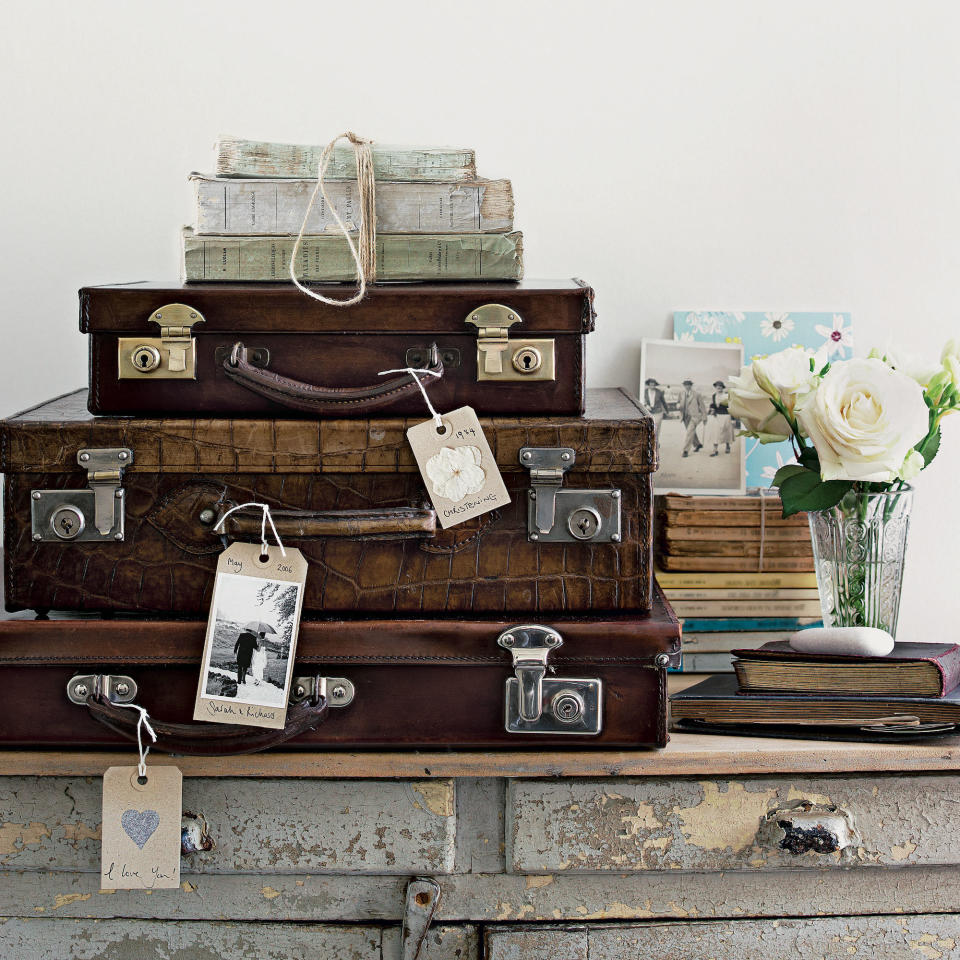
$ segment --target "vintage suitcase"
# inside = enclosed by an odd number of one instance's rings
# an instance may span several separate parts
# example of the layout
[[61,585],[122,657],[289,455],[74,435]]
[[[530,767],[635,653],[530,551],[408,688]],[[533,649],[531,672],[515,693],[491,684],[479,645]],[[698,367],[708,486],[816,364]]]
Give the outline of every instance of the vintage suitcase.
[[[0,422],[0,465],[5,475],[5,575],[7,608],[117,611],[206,615],[222,540],[212,529],[229,505],[256,500],[269,504],[283,541],[300,547],[310,564],[304,597],[306,611],[400,614],[530,614],[646,610],[651,598],[652,472],[656,466],[653,420],[625,391],[589,390],[586,417],[488,419],[481,421],[513,502],[501,509],[443,531],[431,506],[404,433],[413,420],[161,420],[91,417],[82,390]],[[260,542],[261,514],[234,514],[225,522],[229,537]]]
[[0,671],[7,697],[0,721],[0,746],[105,747],[136,738],[137,711],[111,705],[115,700],[144,706],[159,737],[158,748],[189,753],[249,752],[285,743],[292,747],[445,747],[478,748],[663,746],[666,742],[666,666],[679,664],[679,624],[659,592],[650,612],[640,615],[550,619],[525,624],[512,618],[473,620],[319,620],[302,622],[295,665],[292,702],[285,730],[268,730],[192,721],[206,623],[198,621],[125,619],[12,619],[0,622]]
[[[594,329],[593,291],[580,280],[507,283],[374,285],[362,302],[349,308],[330,307],[310,298],[290,284],[137,284],[89,287],[80,290],[80,329],[90,335],[90,411],[101,414],[363,417],[370,413],[419,416],[426,411],[419,389],[408,374],[377,375],[382,371],[409,367],[433,371],[419,376],[439,409],[471,405],[480,414],[579,414],[583,411],[585,334]],[[344,287],[316,287],[332,298],[344,298]]]

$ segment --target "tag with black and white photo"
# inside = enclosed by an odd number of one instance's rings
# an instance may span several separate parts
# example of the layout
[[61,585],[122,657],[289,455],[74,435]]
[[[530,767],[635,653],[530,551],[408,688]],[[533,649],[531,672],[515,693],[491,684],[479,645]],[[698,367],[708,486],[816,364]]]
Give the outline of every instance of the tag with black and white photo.
[[151,765],[141,778],[137,765],[108,768],[103,778],[101,849],[101,890],[175,888],[180,884],[182,793],[182,773],[174,766]]
[[241,724],[276,729],[284,727],[308,564],[299,549],[286,549],[285,557],[278,546],[234,542],[219,556],[193,719],[230,724]]
[[408,428],[407,437],[442,527],[448,528],[510,503],[510,497],[474,410],[468,406],[442,415],[442,430],[433,419]]

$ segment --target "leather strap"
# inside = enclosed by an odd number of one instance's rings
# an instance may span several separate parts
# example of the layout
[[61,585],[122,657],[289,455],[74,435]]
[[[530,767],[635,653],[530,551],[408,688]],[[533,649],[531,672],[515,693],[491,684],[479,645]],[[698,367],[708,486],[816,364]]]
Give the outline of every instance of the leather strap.
[[[412,375],[405,373],[398,377],[359,387],[325,387],[296,380],[266,369],[253,366],[247,359],[247,352],[242,342],[236,342],[231,353],[223,362],[223,370],[229,378],[240,385],[278,404],[319,415],[342,415],[347,411],[369,411],[385,408],[398,401],[419,392],[420,388]],[[426,387],[443,376],[443,367],[436,344],[431,344],[431,363],[425,369],[434,375],[423,373],[413,375]]]
[[[278,534],[284,542],[291,540],[330,537],[375,538],[382,539],[431,539],[437,533],[437,515],[431,507],[393,507],[395,508],[328,511],[270,510]],[[226,519],[224,526],[227,535],[239,537],[259,537],[261,530],[261,519],[251,514],[235,513]]]
[[[275,730],[241,725],[228,725],[213,723],[172,723],[150,717],[150,723],[157,735],[157,740],[153,747],[164,752],[202,756],[248,754],[262,751],[278,745],[316,727],[328,717],[329,707],[326,698],[320,698],[316,706],[304,701],[289,707],[284,728]],[[136,744],[139,713],[113,705],[102,693],[90,695],[85,703],[93,719]]]

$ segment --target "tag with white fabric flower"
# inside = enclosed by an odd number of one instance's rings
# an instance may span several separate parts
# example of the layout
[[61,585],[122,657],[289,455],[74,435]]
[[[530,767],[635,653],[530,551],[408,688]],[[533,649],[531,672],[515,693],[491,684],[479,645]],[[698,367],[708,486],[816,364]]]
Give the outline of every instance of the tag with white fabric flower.
[[477,416],[471,407],[463,407],[407,429],[407,437],[442,527],[448,528],[510,503],[510,498]]

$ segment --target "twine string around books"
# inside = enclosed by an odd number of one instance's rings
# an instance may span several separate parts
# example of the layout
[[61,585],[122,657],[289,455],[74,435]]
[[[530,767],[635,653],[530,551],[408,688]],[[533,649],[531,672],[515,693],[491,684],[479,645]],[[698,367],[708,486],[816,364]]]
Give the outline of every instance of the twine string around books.
[[[360,137],[351,131],[346,131],[333,139],[322,151],[318,166],[317,183],[309,200],[300,229],[291,253],[289,269],[291,279],[297,288],[310,297],[331,306],[344,307],[358,303],[365,296],[367,284],[374,282],[376,275],[376,244],[375,181],[371,140]],[[341,300],[328,298],[304,285],[296,276],[297,258],[318,193],[322,195],[327,209],[334,219],[346,240],[357,270],[357,290],[351,298]],[[360,212],[359,236],[357,244],[327,194],[324,180],[327,166],[335,145],[342,139],[347,139],[354,151],[357,171],[358,201]]]

